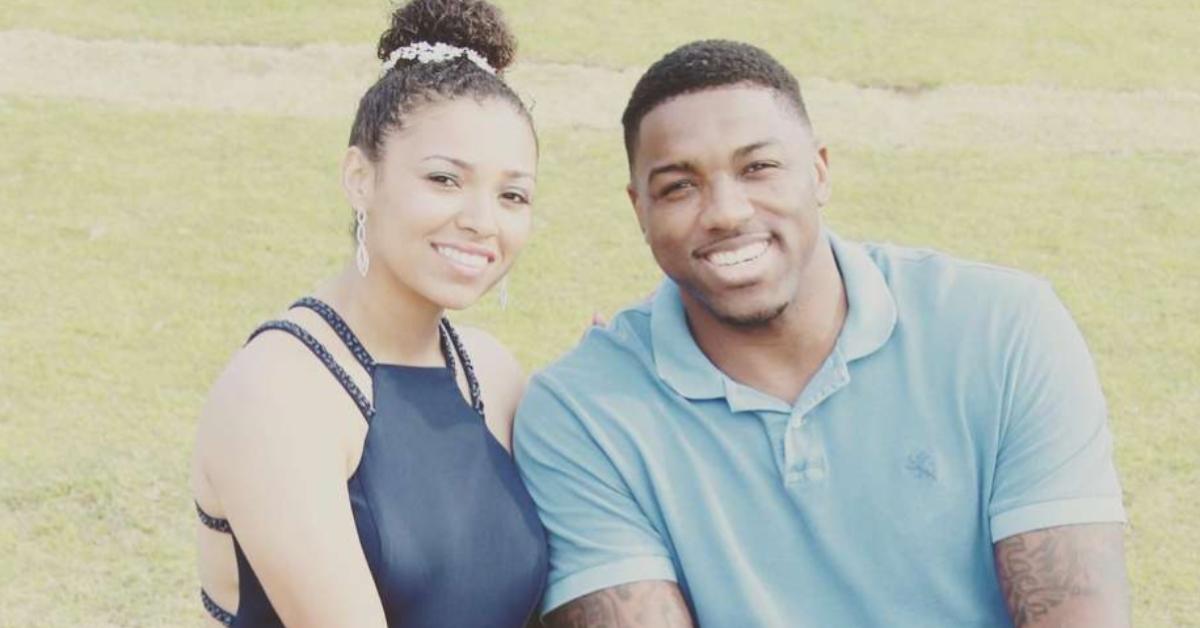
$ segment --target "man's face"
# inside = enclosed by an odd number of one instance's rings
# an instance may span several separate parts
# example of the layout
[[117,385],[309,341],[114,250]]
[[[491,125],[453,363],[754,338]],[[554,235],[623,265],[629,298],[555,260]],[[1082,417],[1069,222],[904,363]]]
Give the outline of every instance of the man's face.
[[723,323],[742,327],[764,325],[786,311],[804,290],[809,267],[821,235],[819,211],[830,191],[825,149],[817,144],[808,125],[786,99],[771,89],[736,84],[678,96],[654,108],[642,119],[633,155],[629,193],[646,239],[663,271],[680,286],[686,303],[698,305]]

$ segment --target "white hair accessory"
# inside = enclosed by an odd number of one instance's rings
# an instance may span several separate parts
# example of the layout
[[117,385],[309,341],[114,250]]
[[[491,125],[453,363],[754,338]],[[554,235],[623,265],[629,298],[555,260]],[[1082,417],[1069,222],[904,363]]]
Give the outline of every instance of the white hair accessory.
[[465,56],[474,64],[490,74],[495,75],[496,71],[481,54],[472,49],[459,47],[440,42],[431,44],[427,42],[421,41],[398,48],[391,53],[382,65],[381,74],[385,73],[394,67],[400,59],[415,60],[421,63],[443,62]]

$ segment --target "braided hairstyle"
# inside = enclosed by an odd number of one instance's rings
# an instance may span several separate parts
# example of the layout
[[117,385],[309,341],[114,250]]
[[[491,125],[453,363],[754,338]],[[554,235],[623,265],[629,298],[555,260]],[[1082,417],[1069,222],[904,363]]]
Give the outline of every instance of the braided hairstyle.
[[636,84],[622,116],[626,153],[631,166],[641,121],[655,107],[677,96],[713,88],[742,84],[754,85],[771,89],[792,105],[805,124],[810,124],[797,80],[792,73],[767,52],[750,44],[725,40],[702,40],[683,45],[664,56],[647,70]]
[[394,50],[418,42],[441,43],[472,50],[482,56],[496,71],[495,76],[479,67],[464,55],[446,61],[423,63],[413,60],[400,59],[377,80],[361,98],[350,134],[349,144],[362,150],[369,159],[378,162],[382,157],[385,136],[390,131],[403,128],[406,116],[424,104],[468,96],[480,101],[495,97],[509,103],[533,125],[529,112],[522,101],[502,79],[502,73],[514,60],[517,43],[498,8],[483,0],[412,0],[393,11],[390,26],[380,37],[376,53],[381,61],[386,61]]

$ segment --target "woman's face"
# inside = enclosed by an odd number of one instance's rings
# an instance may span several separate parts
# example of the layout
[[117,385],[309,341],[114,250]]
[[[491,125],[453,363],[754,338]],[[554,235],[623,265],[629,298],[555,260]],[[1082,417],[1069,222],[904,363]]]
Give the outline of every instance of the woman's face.
[[[361,185],[367,218],[366,241],[370,261],[369,280],[392,282],[442,308],[460,309],[471,305],[504,276],[529,238],[538,149],[528,121],[508,102],[492,98],[480,101],[467,97],[426,104],[405,116],[403,128],[387,133],[379,161],[365,164],[360,180],[347,175],[347,185]],[[349,170],[355,161],[353,154],[347,161]]]

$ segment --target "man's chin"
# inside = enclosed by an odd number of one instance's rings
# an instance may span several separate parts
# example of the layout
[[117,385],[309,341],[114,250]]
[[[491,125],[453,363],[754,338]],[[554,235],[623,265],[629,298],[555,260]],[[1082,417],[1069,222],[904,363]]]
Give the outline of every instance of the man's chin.
[[711,316],[724,325],[744,329],[752,329],[766,326],[778,318],[786,309],[788,303],[772,304],[748,304],[736,298],[730,299],[731,303],[725,303],[706,301],[701,301]]
[[786,309],[786,303],[773,307],[734,312],[711,309],[709,310],[719,322],[728,326],[743,329],[753,329],[767,326],[778,318]]
[[725,326],[743,329],[752,329],[768,325],[778,318],[787,308],[787,302],[776,303],[765,294],[755,294],[757,285],[739,293],[735,291],[726,291],[718,296],[709,291],[699,290],[685,284],[679,284],[683,291],[689,295],[693,301],[705,310],[710,317]]

